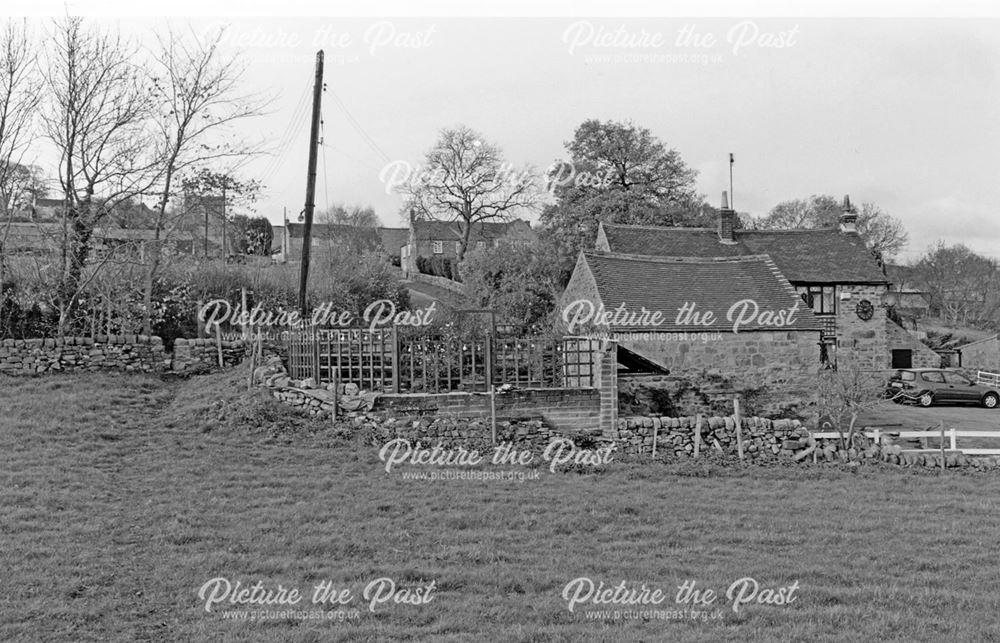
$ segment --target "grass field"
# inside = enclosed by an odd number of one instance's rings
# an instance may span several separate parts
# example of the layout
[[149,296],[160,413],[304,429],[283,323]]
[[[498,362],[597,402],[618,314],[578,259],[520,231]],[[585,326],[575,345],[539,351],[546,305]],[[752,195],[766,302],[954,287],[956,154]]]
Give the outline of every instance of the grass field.
[[[538,481],[404,481],[401,469],[386,473],[374,447],[306,421],[284,422],[258,399],[221,406],[213,399],[237,388],[237,377],[209,376],[185,382],[108,375],[0,380],[0,641],[216,641],[498,640],[511,641],[786,641],[961,641],[1000,640],[998,552],[1000,533],[1000,476],[862,466],[857,472],[822,466],[765,468],[617,461],[599,472],[540,473]],[[294,618],[255,622],[224,618],[225,603],[207,613],[197,592],[215,577],[302,589],[310,599],[312,586],[326,579],[356,595],[343,622]],[[670,597],[656,609],[672,609],[677,586],[688,579],[723,595],[709,609],[722,617],[706,621],[653,618],[590,620],[585,611],[616,606],[568,609],[562,589],[578,576],[611,585],[662,587]],[[735,614],[723,594],[733,581],[748,576],[769,587],[799,585],[788,605],[747,605]],[[402,588],[435,582],[431,602],[420,605],[384,603],[371,612],[360,595],[368,581],[389,576]],[[250,424],[217,419],[239,411]]]

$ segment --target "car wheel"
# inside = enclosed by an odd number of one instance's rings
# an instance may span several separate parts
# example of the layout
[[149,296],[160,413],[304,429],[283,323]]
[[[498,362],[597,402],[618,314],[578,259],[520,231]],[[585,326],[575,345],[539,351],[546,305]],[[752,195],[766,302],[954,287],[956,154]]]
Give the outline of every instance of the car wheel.
[[983,397],[982,404],[985,408],[994,409],[1000,406],[1000,395],[993,393],[988,393]]
[[933,394],[930,392],[926,392],[921,394],[918,400],[919,405],[923,407],[928,407],[932,405],[933,401]]

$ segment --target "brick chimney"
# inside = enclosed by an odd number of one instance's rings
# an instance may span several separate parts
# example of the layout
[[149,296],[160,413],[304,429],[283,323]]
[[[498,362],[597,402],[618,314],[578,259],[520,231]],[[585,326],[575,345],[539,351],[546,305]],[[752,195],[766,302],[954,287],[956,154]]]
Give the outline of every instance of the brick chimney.
[[722,243],[731,244],[735,243],[736,212],[729,208],[728,194],[723,190],[721,207],[719,212],[718,229],[718,234]]
[[849,195],[845,195],[842,207],[842,213],[840,217],[840,231],[843,233],[853,233],[858,231],[856,225],[858,216],[850,201]]

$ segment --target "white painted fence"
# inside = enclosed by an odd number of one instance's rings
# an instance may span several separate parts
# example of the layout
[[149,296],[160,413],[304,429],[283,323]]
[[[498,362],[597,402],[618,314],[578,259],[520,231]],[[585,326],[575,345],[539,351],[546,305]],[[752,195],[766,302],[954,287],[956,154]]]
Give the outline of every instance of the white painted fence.
[[[991,438],[1000,439],[1000,431],[958,430],[953,428],[944,430],[898,431],[875,429],[870,429],[862,433],[877,444],[881,444],[881,437],[889,437],[893,439],[923,439],[924,448],[903,448],[903,452],[941,452],[940,448],[928,448],[926,440],[932,438],[938,440],[945,439],[948,444],[946,451],[959,451],[967,455],[1000,455],[1000,449],[964,448],[960,449],[957,445],[958,438]],[[813,432],[810,436],[816,439],[840,439],[841,434],[837,432]]]

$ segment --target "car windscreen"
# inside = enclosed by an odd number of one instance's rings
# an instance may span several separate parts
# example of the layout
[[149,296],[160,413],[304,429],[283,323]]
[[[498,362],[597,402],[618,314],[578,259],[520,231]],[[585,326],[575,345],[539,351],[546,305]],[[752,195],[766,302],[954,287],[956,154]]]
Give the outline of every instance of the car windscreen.
[[915,373],[908,371],[896,371],[892,379],[899,379],[903,381],[915,381]]

